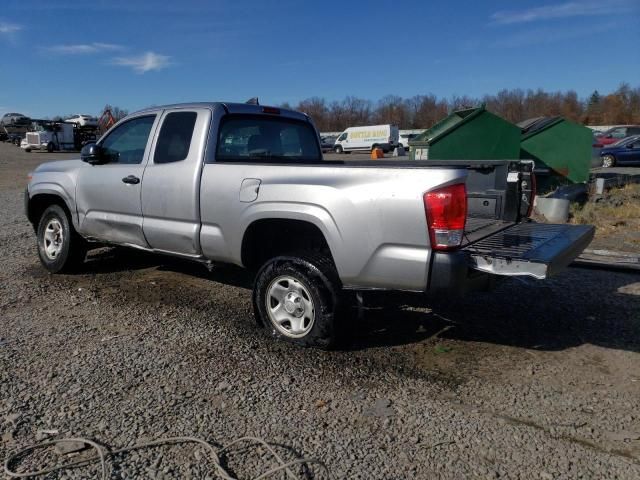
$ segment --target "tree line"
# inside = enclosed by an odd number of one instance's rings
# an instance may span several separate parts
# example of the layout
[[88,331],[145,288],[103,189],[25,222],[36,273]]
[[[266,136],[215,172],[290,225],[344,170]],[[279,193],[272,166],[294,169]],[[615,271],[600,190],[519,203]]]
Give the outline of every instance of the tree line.
[[549,92],[542,90],[503,89],[494,95],[486,95],[480,98],[465,96],[456,96],[449,98],[439,98],[433,94],[419,95],[408,98],[392,95],[385,96],[377,102],[353,96],[347,96],[341,101],[328,101],[324,98],[315,96],[301,101],[296,105],[282,104],[282,108],[291,108],[307,113],[313,120],[320,131],[341,131],[350,126],[373,124],[396,124],[402,129],[416,129],[429,128],[452,111],[484,104],[488,110],[514,123],[530,118],[541,116],[561,116],[573,121],[589,125],[640,124],[640,87],[632,88],[627,83],[623,83],[612,93],[602,95],[596,90],[587,98],[580,98],[574,90]]

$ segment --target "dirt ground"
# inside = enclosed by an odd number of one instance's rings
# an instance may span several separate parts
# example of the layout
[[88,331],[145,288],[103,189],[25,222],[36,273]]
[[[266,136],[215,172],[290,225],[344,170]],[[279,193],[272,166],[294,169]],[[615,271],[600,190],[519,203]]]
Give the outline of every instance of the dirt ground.
[[[46,436],[86,436],[116,447],[173,435],[195,435],[223,445],[244,434],[259,435],[278,445],[284,455],[320,458],[339,479],[493,478],[550,479],[589,478],[640,479],[640,274],[571,268],[548,281],[507,280],[490,293],[475,293],[462,298],[400,295],[365,297],[367,309],[356,325],[356,338],[349,350],[322,352],[276,343],[255,325],[251,311],[249,277],[238,269],[223,267],[210,272],[195,264],[112,249],[94,251],[81,274],[49,275],[39,266],[32,229],[24,217],[22,195],[28,172],[42,161],[77,157],[73,154],[26,153],[0,142],[0,250],[3,256],[0,288],[0,462],[17,449]],[[195,446],[143,450],[113,460],[111,478],[213,478],[212,466]],[[265,470],[265,456],[242,451],[225,459],[241,479]],[[53,478],[95,478],[96,467],[85,467]],[[299,478],[327,478],[312,467]]]

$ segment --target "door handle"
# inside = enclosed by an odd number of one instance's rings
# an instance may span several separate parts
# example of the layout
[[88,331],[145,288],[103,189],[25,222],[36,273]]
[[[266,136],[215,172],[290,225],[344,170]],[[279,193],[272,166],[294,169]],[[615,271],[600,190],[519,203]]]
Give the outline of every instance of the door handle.
[[122,182],[126,183],[127,184],[136,184],[140,183],[140,179],[137,177],[133,175],[129,175],[129,176],[122,178]]

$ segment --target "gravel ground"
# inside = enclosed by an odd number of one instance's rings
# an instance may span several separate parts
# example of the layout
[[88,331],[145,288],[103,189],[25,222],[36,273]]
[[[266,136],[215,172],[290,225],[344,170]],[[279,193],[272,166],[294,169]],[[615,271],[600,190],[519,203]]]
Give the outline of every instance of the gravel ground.
[[[194,435],[221,445],[243,435],[258,435],[274,443],[285,458],[308,457],[323,459],[337,478],[383,479],[424,478],[640,478],[640,275],[573,268],[547,282],[507,280],[491,293],[477,293],[458,300],[444,297],[425,300],[398,294],[370,300],[352,349],[327,353],[274,343],[253,322],[248,278],[240,271],[224,267],[209,273],[198,265],[111,249],[94,252],[82,274],[49,276],[38,263],[33,232],[23,215],[22,192],[27,171],[52,155],[22,152],[0,143],[0,249],[4,258],[0,279],[0,460],[3,464],[8,454],[45,436],[42,430],[57,430],[57,436],[92,437],[115,448],[167,436]],[[111,460],[112,478],[213,478],[213,466],[200,447],[187,445],[143,449]],[[249,478],[271,465],[261,449],[235,450],[223,459],[240,478]],[[97,467],[85,467],[50,478],[95,478]],[[326,478],[311,468],[299,478]],[[29,457],[26,466],[42,466],[42,458]]]

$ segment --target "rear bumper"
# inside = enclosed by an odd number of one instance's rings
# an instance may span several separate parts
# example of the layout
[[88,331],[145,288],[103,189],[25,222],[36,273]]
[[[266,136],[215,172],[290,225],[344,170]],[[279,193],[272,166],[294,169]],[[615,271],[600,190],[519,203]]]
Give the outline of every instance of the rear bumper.
[[446,291],[451,293],[462,294],[466,292],[482,290],[489,290],[495,283],[495,276],[483,272],[479,272],[469,268],[469,255],[463,251],[455,251],[453,252],[434,252],[430,266],[429,279],[426,291],[429,293]]

